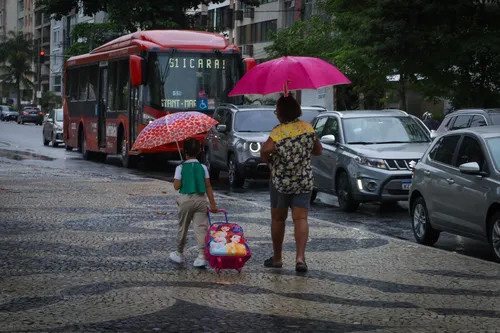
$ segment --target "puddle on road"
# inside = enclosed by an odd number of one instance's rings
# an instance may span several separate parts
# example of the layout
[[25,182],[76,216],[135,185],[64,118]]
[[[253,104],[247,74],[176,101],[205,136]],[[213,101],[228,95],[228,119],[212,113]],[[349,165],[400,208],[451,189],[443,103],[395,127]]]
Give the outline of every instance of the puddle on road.
[[10,159],[19,161],[24,160],[36,160],[49,161],[53,161],[56,159],[50,157],[30,152],[22,151],[9,150],[5,149],[0,149],[0,157],[4,157]]

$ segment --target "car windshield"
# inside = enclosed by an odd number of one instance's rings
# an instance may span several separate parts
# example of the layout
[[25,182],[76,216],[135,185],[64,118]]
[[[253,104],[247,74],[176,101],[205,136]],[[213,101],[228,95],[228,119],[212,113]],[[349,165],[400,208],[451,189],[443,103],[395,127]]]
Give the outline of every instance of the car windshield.
[[343,122],[345,140],[347,144],[373,144],[396,143],[406,143],[429,142],[431,141],[429,136],[416,121],[409,116],[384,116],[382,117],[372,117],[352,118],[344,119]]
[[[243,111],[237,112],[235,116],[234,127],[235,131],[240,132],[271,132],[273,128],[280,124],[277,118],[274,114],[274,110],[253,110],[251,111]],[[314,117],[318,115],[320,111],[316,110],[306,109],[302,109],[302,115],[299,119],[307,122],[311,122],[314,118]]]
[[497,169],[500,170],[500,137],[496,137],[492,138],[486,139],[487,145],[492,157],[493,157],[493,161]]
[[55,120],[59,122],[62,122],[63,120],[63,110],[56,110],[55,113]]
[[491,119],[492,123],[492,125],[500,125],[500,112],[490,112],[489,115]]
[[228,94],[241,77],[243,67],[240,54],[194,53],[157,53],[151,52],[149,56],[149,70],[146,99],[151,106],[159,109],[172,110],[193,109],[201,111],[214,110],[217,104],[224,103],[243,104],[243,96],[228,97]]
[[16,109],[11,106],[9,106],[8,109],[8,111],[14,111],[15,113]]

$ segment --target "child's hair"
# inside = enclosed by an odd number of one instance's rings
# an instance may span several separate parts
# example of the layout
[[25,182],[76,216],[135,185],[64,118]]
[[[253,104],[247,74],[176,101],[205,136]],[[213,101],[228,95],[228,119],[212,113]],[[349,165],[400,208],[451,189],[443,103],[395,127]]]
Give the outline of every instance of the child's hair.
[[196,156],[200,153],[201,147],[201,145],[199,141],[195,139],[192,138],[185,140],[183,144],[184,152],[187,156],[194,157],[198,157]]

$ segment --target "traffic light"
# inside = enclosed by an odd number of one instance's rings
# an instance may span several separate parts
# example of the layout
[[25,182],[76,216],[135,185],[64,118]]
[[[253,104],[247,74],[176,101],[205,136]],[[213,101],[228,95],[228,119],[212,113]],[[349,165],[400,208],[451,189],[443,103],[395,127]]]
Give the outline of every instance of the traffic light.
[[44,62],[45,53],[42,49],[39,53],[39,61],[42,65]]

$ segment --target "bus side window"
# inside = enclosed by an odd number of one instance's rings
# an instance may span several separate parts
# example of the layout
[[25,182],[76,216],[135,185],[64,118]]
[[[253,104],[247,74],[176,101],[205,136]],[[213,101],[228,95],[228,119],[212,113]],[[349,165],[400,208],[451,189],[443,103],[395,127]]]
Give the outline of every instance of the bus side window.
[[116,110],[123,111],[127,111],[129,102],[129,59],[124,59],[117,62],[118,74],[116,88],[116,95],[117,99],[116,104]]
[[68,71],[68,75],[67,79],[69,82],[69,91],[68,95],[70,96],[70,101],[74,101],[78,100],[78,95],[79,93],[78,88],[79,78],[78,73],[79,75],[79,69],[72,69]]
[[117,110],[116,95],[115,93],[117,80],[117,62],[115,61],[110,61],[108,67],[108,107],[107,111],[112,112]]

